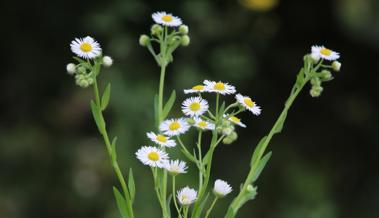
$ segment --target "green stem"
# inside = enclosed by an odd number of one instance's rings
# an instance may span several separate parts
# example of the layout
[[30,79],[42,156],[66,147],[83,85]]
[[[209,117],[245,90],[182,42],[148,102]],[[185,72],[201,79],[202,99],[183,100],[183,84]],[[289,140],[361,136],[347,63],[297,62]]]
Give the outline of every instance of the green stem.
[[198,139],[197,148],[198,146],[198,152],[199,160],[198,158],[199,164],[199,190],[203,189],[202,188],[203,180],[203,175],[202,171],[203,167],[202,159],[201,144],[202,132],[203,131],[199,130]]
[[216,119],[218,119],[219,111],[218,112],[219,106],[219,95],[221,94],[217,93],[216,96],[216,110],[215,115],[216,113]]
[[166,64],[162,63],[161,68],[160,77],[159,88],[158,105],[158,126],[163,120],[162,114],[163,110],[163,104],[164,86],[165,72],[166,68]]
[[173,176],[172,179],[172,195],[175,207],[178,213],[179,218],[183,217],[182,216],[179,208],[177,203],[176,196],[175,181],[175,176]]
[[208,209],[204,218],[207,218],[210,214],[216,203],[218,199],[218,197],[215,197],[215,198],[212,203],[209,209]]

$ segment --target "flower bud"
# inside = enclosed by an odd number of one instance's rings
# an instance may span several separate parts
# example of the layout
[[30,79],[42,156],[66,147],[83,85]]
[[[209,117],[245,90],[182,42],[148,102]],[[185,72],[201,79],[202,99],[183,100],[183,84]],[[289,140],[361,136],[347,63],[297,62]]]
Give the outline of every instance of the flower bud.
[[103,59],[103,65],[107,67],[110,67],[113,63],[113,59],[109,56],[104,56]]
[[332,69],[337,72],[340,71],[341,66],[342,64],[338,61],[333,61],[332,65]]
[[76,65],[72,63],[68,63],[70,64],[67,64],[66,69],[68,74],[72,75],[76,73]]
[[246,190],[249,192],[256,192],[257,188],[250,184],[248,185]]
[[226,136],[228,136],[234,131],[234,127],[235,126],[231,125],[227,127],[224,127],[222,130],[222,134]]
[[78,66],[77,72],[80,74],[86,74],[86,68],[81,66],[79,68]]
[[147,46],[150,42],[150,38],[146,35],[144,34],[140,36],[139,40],[139,44],[142,46]]
[[176,42],[180,42],[181,38],[182,37],[176,36],[175,37],[171,37],[168,42],[170,44],[174,44]]
[[312,53],[311,55],[310,53],[310,56],[315,63],[317,63],[320,59],[320,55],[316,53]]
[[179,28],[179,32],[184,35],[188,34],[189,30],[188,26],[186,25],[181,25]]
[[320,86],[321,84],[321,80],[317,77],[313,77],[310,81],[311,85],[314,86]]
[[163,30],[162,26],[158,24],[154,24],[151,28],[151,34],[154,35],[158,35],[162,33],[163,31]]
[[186,120],[188,124],[193,125],[196,123],[194,119],[192,118],[187,118]]
[[330,71],[326,70],[323,70],[320,74],[320,78],[325,81],[328,81],[332,79],[332,75]]
[[190,43],[190,37],[187,35],[185,35],[181,37],[181,45],[184,46],[188,46]]
[[310,95],[313,97],[319,97],[321,94],[323,90],[323,87],[319,86],[312,86],[311,90],[310,91]]

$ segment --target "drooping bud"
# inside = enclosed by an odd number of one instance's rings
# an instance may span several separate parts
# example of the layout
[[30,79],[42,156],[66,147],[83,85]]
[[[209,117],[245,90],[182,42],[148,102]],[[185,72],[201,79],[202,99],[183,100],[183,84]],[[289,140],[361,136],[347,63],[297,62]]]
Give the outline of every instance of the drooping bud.
[[320,86],[321,84],[321,80],[317,77],[313,77],[310,81],[311,85],[314,86]]
[[337,72],[340,71],[341,66],[342,64],[338,61],[333,61],[332,65],[332,69]]
[[163,31],[163,30],[162,26],[158,24],[154,24],[151,28],[151,34],[156,36],[161,34]]
[[139,44],[142,46],[147,46],[150,42],[150,38],[146,35],[144,34],[140,36],[139,40]]
[[189,27],[186,25],[181,25],[179,28],[179,32],[184,35],[188,34],[189,30]]
[[104,56],[103,59],[103,65],[107,67],[110,67],[113,63],[113,59],[109,56]]
[[190,43],[190,37],[187,35],[185,35],[181,37],[181,45],[184,46],[188,46]]
[[319,97],[321,94],[323,90],[323,87],[319,86],[312,86],[311,90],[310,91],[310,95],[313,97]]
[[67,64],[66,69],[68,74],[72,75],[76,73],[76,65],[72,63],[68,63],[70,64]]
[[324,81],[328,81],[332,79],[333,79],[332,76],[331,72],[327,70],[323,70],[320,74],[320,79]]

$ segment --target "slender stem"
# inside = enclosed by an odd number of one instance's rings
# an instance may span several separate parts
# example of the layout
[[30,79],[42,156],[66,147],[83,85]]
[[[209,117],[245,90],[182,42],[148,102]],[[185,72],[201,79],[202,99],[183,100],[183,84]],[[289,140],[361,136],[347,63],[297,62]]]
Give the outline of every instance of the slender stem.
[[189,206],[185,205],[187,206],[183,206],[183,210],[184,218],[188,218],[188,210]]
[[175,181],[175,176],[172,176],[172,196],[176,210],[177,210],[179,218],[183,217],[182,216],[179,208],[177,203],[176,196]]
[[162,116],[163,108],[163,104],[164,86],[165,72],[166,68],[166,64],[162,63],[161,68],[160,77],[159,88],[158,105],[158,126],[163,120],[163,114]]
[[216,113],[216,119],[218,119],[218,115],[219,111],[218,112],[219,106],[219,93],[217,93],[216,96],[216,110],[215,115]]
[[216,203],[218,199],[218,198],[216,195],[215,197],[209,209],[208,209],[204,218],[207,218],[210,214]]
[[202,159],[201,144],[202,132],[203,131],[199,130],[198,139],[197,148],[198,146],[198,152],[199,160],[198,158],[199,166],[199,191],[202,187],[203,183],[203,175],[202,171],[203,167]]

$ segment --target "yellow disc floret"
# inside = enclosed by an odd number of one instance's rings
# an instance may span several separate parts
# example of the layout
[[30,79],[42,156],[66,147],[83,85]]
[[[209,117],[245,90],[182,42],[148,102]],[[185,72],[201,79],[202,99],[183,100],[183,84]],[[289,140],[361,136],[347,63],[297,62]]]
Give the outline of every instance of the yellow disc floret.
[[164,143],[167,142],[167,137],[166,137],[163,135],[157,135],[156,139],[159,141]]
[[197,102],[193,102],[192,105],[191,103],[189,107],[191,111],[198,111],[201,107],[201,105]]
[[215,89],[220,91],[225,90],[225,84],[221,82],[217,82],[214,86],[214,90]]
[[244,101],[245,104],[250,108],[252,108],[253,107],[255,103],[249,98],[245,98]]
[[232,116],[231,115],[230,120],[235,123],[240,123],[241,122],[240,119],[234,116]]
[[197,85],[193,87],[192,86],[192,90],[200,91],[204,90],[204,86],[202,85]]
[[84,52],[88,52],[92,51],[92,47],[90,43],[85,42],[80,45],[80,50]]
[[166,22],[171,22],[173,19],[174,18],[170,15],[164,15],[164,17],[163,15],[161,19]]
[[148,159],[152,161],[158,161],[160,158],[159,154],[156,152],[153,151],[148,154]]
[[176,122],[172,122],[169,126],[169,129],[172,131],[178,130],[181,126],[180,123],[175,121]]
[[321,54],[326,56],[330,56],[332,52],[330,49],[325,48],[321,48],[320,52]]
[[207,123],[204,121],[200,121],[198,124],[199,127],[203,128],[207,127]]

